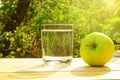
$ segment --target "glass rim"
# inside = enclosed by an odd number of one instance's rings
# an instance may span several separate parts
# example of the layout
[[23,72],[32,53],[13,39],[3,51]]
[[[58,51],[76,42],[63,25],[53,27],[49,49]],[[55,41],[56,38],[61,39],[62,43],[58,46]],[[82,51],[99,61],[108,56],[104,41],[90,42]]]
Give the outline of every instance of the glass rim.
[[41,26],[75,26],[72,24],[41,24]]
[[67,29],[43,29],[40,31],[52,32],[73,32],[75,30]]

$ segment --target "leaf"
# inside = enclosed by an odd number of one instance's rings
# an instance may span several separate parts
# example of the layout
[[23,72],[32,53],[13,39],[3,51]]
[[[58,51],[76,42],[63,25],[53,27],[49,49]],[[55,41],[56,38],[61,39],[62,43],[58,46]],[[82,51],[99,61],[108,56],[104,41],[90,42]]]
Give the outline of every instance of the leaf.
[[15,42],[15,38],[14,37],[10,37],[9,40],[13,42],[14,40]]

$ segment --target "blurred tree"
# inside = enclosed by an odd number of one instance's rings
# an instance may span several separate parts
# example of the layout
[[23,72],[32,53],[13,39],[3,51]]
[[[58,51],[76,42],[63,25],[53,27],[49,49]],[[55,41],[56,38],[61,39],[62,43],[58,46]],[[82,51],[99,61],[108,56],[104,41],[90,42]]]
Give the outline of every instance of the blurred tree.
[[[16,8],[12,11],[10,15],[7,19],[6,21],[7,21],[3,29],[2,30],[1,34],[3,34],[5,32],[12,32],[13,33],[17,26],[19,26],[24,19],[27,14],[27,11],[29,7],[29,5],[31,1],[32,0],[26,0],[22,1],[24,0],[19,0]],[[8,55],[8,49],[10,45],[10,41],[6,39],[4,39],[0,42],[3,42],[1,43],[5,45],[3,49],[0,50],[3,54],[3,56]],[[9,0],[8,2],[10,2]],[[12,7],[11,5],[10,7]]]

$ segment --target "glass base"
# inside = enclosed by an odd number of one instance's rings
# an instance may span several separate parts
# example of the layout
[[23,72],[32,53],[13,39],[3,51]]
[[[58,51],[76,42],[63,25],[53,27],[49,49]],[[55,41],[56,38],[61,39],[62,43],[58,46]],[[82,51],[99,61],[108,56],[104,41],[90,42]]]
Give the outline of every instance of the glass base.
[[57,57],[51,56],[53,57],[49,56],[45,56],[43,59],[43,60],[45,63],[47,65],[55,67],[65,67],[70,65],[72,60],[72,57],[71,56],[63,57]]

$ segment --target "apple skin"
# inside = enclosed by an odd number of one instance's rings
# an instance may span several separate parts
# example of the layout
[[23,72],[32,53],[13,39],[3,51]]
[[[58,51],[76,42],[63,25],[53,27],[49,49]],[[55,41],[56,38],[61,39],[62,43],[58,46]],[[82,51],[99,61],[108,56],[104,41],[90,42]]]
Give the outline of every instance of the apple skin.
[[104,66],[113,56],[115,48],[114,44],[111,38],[105,34],[100,32],[95,32],[91,33],[85,37],[82,41],[80,49],[80,53],[81,57],[85,62],[91,66]]

